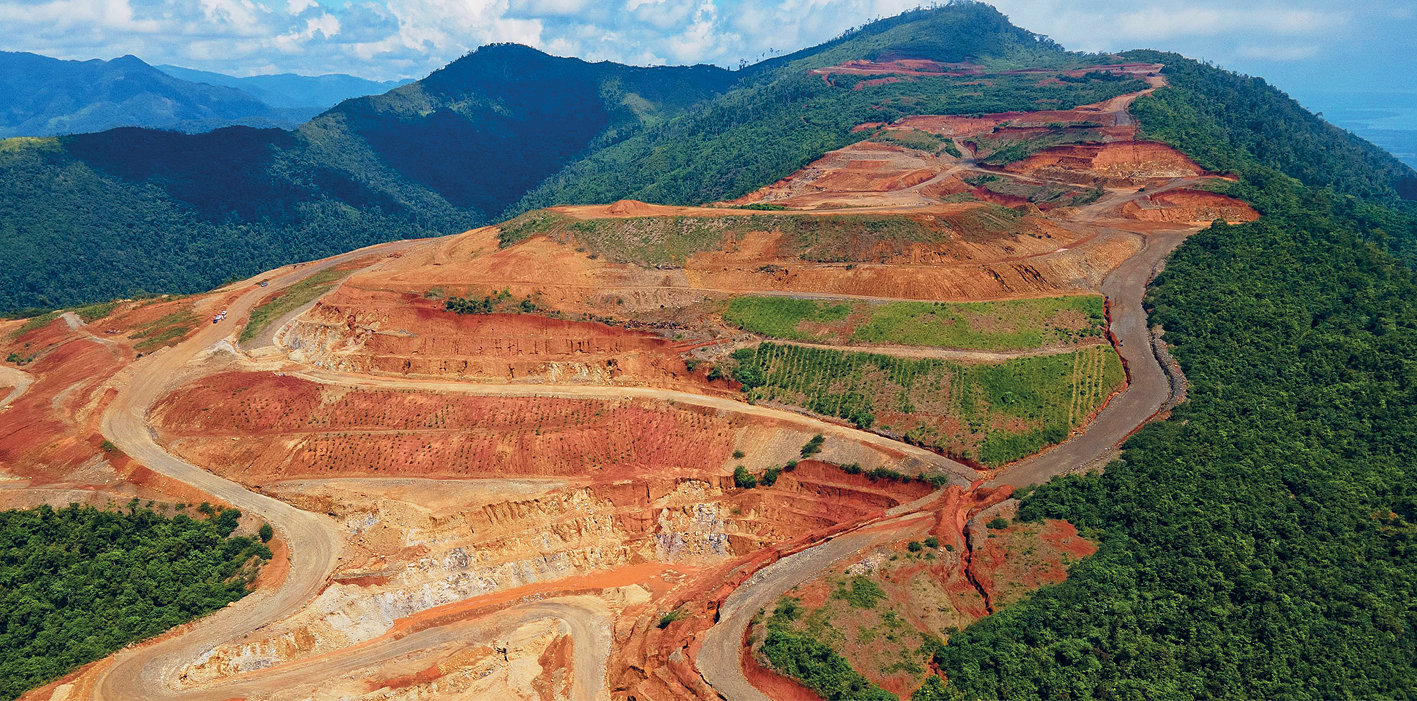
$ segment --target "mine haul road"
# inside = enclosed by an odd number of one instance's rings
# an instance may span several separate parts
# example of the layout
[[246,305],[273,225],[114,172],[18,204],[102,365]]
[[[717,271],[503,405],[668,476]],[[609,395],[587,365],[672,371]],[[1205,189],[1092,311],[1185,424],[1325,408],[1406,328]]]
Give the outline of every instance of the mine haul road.
[[124,453],[155,471],[195,487],[271,524],[289,546],[290,571],[277,591],[254,593],[222,610],[200,620],[178,635],[118,651],[94,682],[94,699],[160,699],[180,693],[169,684],[178,668],[221,643],[231,641],[293,613],[319,593],[338,561],[344,539],[331,519],[255,493],[168,454],[155,441],[146,421],[150,409],[185,365],[204,350],[232,334],[236,321],[245,317],[266,294],[296,282],[316,271],[367,255],[399,251],[414,245],[415,241],[402,241],[361,249],[315,263],[278,270],[267,289],[256,285],[228,307],[229,319],[217,324],[206,324],[189,340],[136,361],[130,382],[121,389],[102,417],[102,433]]
[[[1146,285],[1167,255],[1185,239],[1186,233],[1150,234],[1144,247],[1106,277],[1102,289],[1111,303],[1111,328],[1131,375],[1131,384],[1102,410],[1084,432],[1042,454],[1004,468],[987,486],[1035,484],[1074,470],[1105,455],[1158,411],[1171,394],[1170,383],[1154,354],[1142,301]],[[841,560],[855,556],[864,549],[902,537],[921,525],[907,513],[865,528],[854,530],[782,559],[749,578],[725,600],[715,625],[708,631],[695,661],[705,681],[729,701],[771,701],[748,681],[741,668],[743,641],[750,621],[759,609],[769,607],[791,588],[822,575]]]
[[[331,520],[251,491],[165,453],[145,423],[148,412],[190,360],[233,333],[234,321],[245,318],[264,296],[322,269],[367,256],[401,251],[420,242],[402,241],[362,249],[314,263],[275,271],[268,288],[254,287],[230,305],[230,321],[205,327],[185,342],[137,361],[130,384],[123,388],[102,417],[103,435],[149,468],[193,486],[271,523],[290,546],[290,573],[276,591],[257,592],[167,638],[121,650],[95,675],[94,696],[101,699],[190,697],[226,698],[280,685],[280,680],[346,673],[364,665],[478,631],[501,630],[502,622],[444,626],[405,636],[384,636],[338,654],[279,666],[199,689],[183,690],[173,686],[179,668],[205,653],[297,612],[320,592],[339,560],[344,538]],[[1170,396],[1171,387],[1153,352],[1142,302],[1145,287],[1166,256],[1194,230],[1145,234],[1143,248],[1105,278],[1102,288],[1110,303],[1111,328],[1130,373],[1129,388],[1112,400],[1083,433],[1041,455],[1006,468],[989,485],[1038,483],[1101,458],[1155,413]],[[898,508],[886,520],[859,528],[796,554],[755,575],[729,598],[717,624],[709,632],[697,661],[706,681],[729,700],[766,698],[746,681],[740,666],[741,642],[751,615],[795,585],[821,574],[838,561],[919,526],[920,514],[902,514]],[[464,392],[566,396],[643,396],[706,404],[739,412],[766,413],[800,424],[806,417],[729,400],[650,389],[533,385],[514,386],[375,378],[309,371],[310,380],[338,383],[419,386]],[[545,601],[513,608],[498,615],[512,622],[555,617],[566,624],[578,650],[573,674],[577,694],[602,699],[609,640],[597,632],[605,627],[578,608]],[[1119,193],[1086,207],[1072,223],[1095,226],[1114,234],[1141,236],[1093,224],[1118,203],[1140,195]],[[872,434],[850,430],[852,439],[887,443],[896,452],[913,453],[910,446]],[[959,481],[961,468],[931,453],[927,455]],[[845,427],[823,424],[838,433]]]
[[462,621],[405,635],[385,635],[353,648],[197,688],[181,689],[173,684],[181,668],[217,646],[234,641],[296,612],[318,595],[338,563],[345,538],[331,519],[253,492],[170,455],[157,444],[145,421],[151,408],[191,359],[232,334],[236,321],[245,318],[263,297],[328,267],[371,255],[393,253],[417,245],[421,241],[401,241],[364,248],[314,263],[276,271],[265,288],[257,286],[228,306],[228,322],[206,325],[189,340],[135,362],[133,378],[109,406],[102,419],[102,433],[127,454],[153,470],[193,486],[271,524],[289,546],[290,570],[275,592],[256,592],[168,637],[123,649],[110,658],[111,662],[95,673],[92,698],[103,700],[176,698],[189,699],[226,699],[358,671],[369,664],[462,639],[490,639],[520,625],[547,617],[560,621],[575,643],[572,695],[578,699],[606,699],[605,672],[610,650],[610,623],[606,613],[569,598],[537,601],[506,609],[490,621]]
[[[1157,413],[1172,394],[1172,388],[1153,347],[1143,302],[1146,288],[1171,252],[1200,227],[1145,234],[1143,247],[1105,277],[1101,288],[1109,303],[1110,329],[1130,375],[1127,389],[1112,399],[1081,433],[1043,453],[1004,467],[985,487],[1033,485],[1097,462]],[[858,528],[784,558],[751,577],[725,600],[715,625],[708,630],[695,662],[705,681],[728,701],[771,701],[742,674],[741,659],[746,631],[756,611],[769,606],[793,587],[822,575],[837,563],[877,544],[889,542],[920,526],[909,513],[863,528]],[[1148,193],[1109,196],[1081,210],[1074,222],[1094,223],[1122,203]],[[1190,184],[1190,179],[1178,179],[1150,193]]]

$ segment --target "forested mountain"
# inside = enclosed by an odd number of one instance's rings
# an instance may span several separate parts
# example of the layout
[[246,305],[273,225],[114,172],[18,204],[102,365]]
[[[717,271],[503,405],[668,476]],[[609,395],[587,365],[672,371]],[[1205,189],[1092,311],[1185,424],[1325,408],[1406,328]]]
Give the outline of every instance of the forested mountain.
[[244,91],[230,87],[204,84],[175,78],[130,55],[110,60],[66,61],[28,53],[0,52],[0,137],[39,136],[93,132],[124,126],[136,126],[193,131],[237,123],[255,126],[295,126],[314,115],[312,109],[289,109],[273,106]]
[[170,65],[157,65],[158,69],[174,77],[191,82],[239,89],[274,107],[283,108],[308,108],[327,109],[347,99],[382,93],[413,81],[410,80],[377,81],[341,74],[331,74],[316,76],[305,76],[289,73],[240,77]]
[[966,114],[1036,108],[1038,100],[1057,100],[1051,106],[1061,109],[1091,101],[1089,97],[1067,89],[1040,87],[1035,76],[995,81],[987,91],[944,77],[873,86],[871,90],[855,90],[853,84],[831,83],[810,71],[854,60],[925,59],[946,63],[970,60],[994,68],[1081,66],[1089,57],[1064,51],[1050,40],[1014,26],[994,8],[980,3],[956,3],[944,8],[916,10],[868,25],[828,43],[748,67],[734,89],[684,116],[588,154],[527,195],[509,214],[553,204],[584,203],[630,198],[670,204],[688,204],[738,196],[789,174],[828,151],[866,137],[850,130],[858,124],[914,114]]
[[417,82],[383,95],[350,100],[293,131],[231,127],[196,135],[132,128],[46,139],[11,139],[0,143],[0,245],[10,254],[0,259],[0,310],[59,306],[147,291],[192,292],[209,288],[230,276],[250,274],[288,262],[324,256],[384,240],[456,232],[488,220],[597,139],[608,140],[673,115],[727,85],[733,74],[711,67],[641,68],[552,57],[521,46],[488,46]]
[[[486,46],[417,82],[380,94],[348,100],[291,132],[235,128],[191,136],[130,129],[54,139],[0,141],[0,244],[13,254],[0,260],[0,311],[75,304],[143,291],[190,292],[269,267],[398,237],[449,233],[540,206],[634,198],[663,203],[698,203],[732,197],[773,182],[821,155],[868,135],[851,127],[911,114],[965,114],[1085,104],[1138,88],[1126,82],[1048,82],[1013,68],[1065,69],[1118,58],[1075,54],[1016,26],[987,4],[963,2],[907,13],[861,27],[825,44],[732,72],[708,66],[643,68],[554,57],[520,45]],[[1386,153],[1318,119],[1263,82],[1219,71],[1174,55],[1138,51],[1128,59],[1165,62],[1173,85],[1138,105],[1155,137],[1172,140],[1211,169],[1235,169],[1234,155],[1344,193],[1396,198],[1413,172]],[[969,62],[992,72],[986,90],[970,79],[940,75],[869,85],[852,76],[825,77],[812,71],[852,60]]]
[[1124,444],[1121,458],[1100,474],[1054,480],[1026,497],[1021,519],[1064,518],[1101,542],[1101,550],[1072,569],[1067,580],[956,634],[934,657],[957,698],[1000,699],[1246,698],[1255,699],[1408,698],[1417,686],[1417,548],[1417,378],[1410,361],[1417,348],[1417,272],[1388,253],[1409,254],[1417,237],[1417,208],[1397,195],[1413,172],[1382,151],[1309,115],[1263,82],[1169,55],[1135,51],[1130,58],[1165,61],[1171,85],[1133,106],[1145,134],[1172,144],[1208,167],[1232,171],[1239,180],[1226,191],[1253,204],[1264,216],[1241,226],[1216,225],[1191,237],[1171,258],[1148,296],[1150,319],[1162,326],[1188,381],[1188,398],[1167,421],[1150,425]]

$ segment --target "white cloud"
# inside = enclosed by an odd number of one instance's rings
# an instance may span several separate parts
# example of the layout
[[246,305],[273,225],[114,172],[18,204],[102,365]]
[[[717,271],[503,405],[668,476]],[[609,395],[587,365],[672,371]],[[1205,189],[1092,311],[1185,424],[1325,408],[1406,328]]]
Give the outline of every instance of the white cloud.
[[[781,54],[830,39],[842,30],[916,6],[922,0],[350,0],[341,3],[301,0],[0,0],[0,25],[6,29],[0,48],[82,59],[133,53],[152,63],[171,63],[243,75],[274,70],[306,73],[349,72],[375,78],[418,77],[485,43],[521,42],[555,54],[641,64],[710,62],[729,66]],[[1269,60],[1299,61],[1326,56],[1336,46],[1357,44],[1363,33],[1413,20],[1411,0],[1370,0],[1370,4],[1328,0],[1184,0],[1142,4],[1132,0],[997,0],[998,7],[1019,25],[1049,35],[1071,49],[1109,51],[1149,46],[1222,61]]]

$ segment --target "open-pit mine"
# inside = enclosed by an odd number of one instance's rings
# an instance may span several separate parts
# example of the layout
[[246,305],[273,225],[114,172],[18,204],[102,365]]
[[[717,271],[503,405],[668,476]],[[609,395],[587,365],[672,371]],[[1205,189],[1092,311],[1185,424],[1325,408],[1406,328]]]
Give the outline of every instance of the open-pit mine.
[[[1171,249],[1213,220],[1249,221],[1256,211],[1205,187],[1215,177],[1164,144],[1136,140],[1129,95],[1071,111],[916,117],[858,127],[859,142],[828,154],[785,179],[729,202],[677,208],[629,201],[537,210],[500,225],[434,239],[395,242],[269,272],[198,296],[121,302],[95,319],[68,314],[39,323],[4,322],[0,335],[25,364],[0,373],[0,500],[8,508],[74,503],[224,504],[243,510],[243,529],[274,525],[273,554],[247,598],[159,637],[124,649],[25,696],[34,699],[811,699],[811,692],[775,669],[762,651],[766,620],[824,621],[846,633],[838,652],[876,685],[908,696],[930,672],[890,661],[1014,603],[1096,549],[1065,521],[1017,522],[1013,489],[1107,463],[1121,440],[1169,407],[1183,380],[1158,361],[1141,296]],[[825,80],[899,81],[974,69],[925,61],[858,61],[817,72]],[[809,306],[800,320],[754,316],[756,326],[730,321],[727,308],[747,295]],[[296,284],[324,272],[320,293],[243,334],[252,314]],[[898,308],[920,316],[914,326],[981,340],[958,346],[884,329]],[[1115,73],[1162,86],[1158,64],[1089,67]],[[882,625],[897,626],[907,643],[869,642]],[[1031,321],[1014,316],[1038,300],[1059,300]],[[1101,296],[1094,321],[1068,303]],[[1031,155],[994,166],[991,155],[1021,147]]]

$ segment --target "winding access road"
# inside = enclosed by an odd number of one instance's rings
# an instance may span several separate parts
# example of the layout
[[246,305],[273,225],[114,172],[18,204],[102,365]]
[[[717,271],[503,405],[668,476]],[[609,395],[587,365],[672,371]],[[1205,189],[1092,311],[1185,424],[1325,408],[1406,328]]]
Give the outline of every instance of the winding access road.
[[[577,698],[605,698],[605,667],[609,652],[608,622],[576,605],[552,600],[512,607],[494,619],[449,624],[401,636],[385,636],[345,651],[279,666],[198,689],[183,690],[174,686],[178,669],[219,645],[232,642],[298,611],[319,593],[339,562],[344,537],[332,520],[253,492],[168,454],[158,445],[146,423],[148,412],[190,360],[232,334],[235,320],[244,318],[270,290],[245,282],[252,288],[229,306],[229,321],[205,326],[189,340],[136,362],[130,380],[102,416],[102,433],[127,454],[155,471],[204,491],[272,524],[290,546],[290,572],[277,590],[252,595],[166,639],[121,650],[94,678],[96,699],[229,698],[298,681],[351,673],[373,662],[467,637],[496,635],[514,625],[548,617],[564,621],[577,645],[573,691]],[[1146,234],[1143,248],[1106,277],[1101,288],[1111,302],[1112,329],[1131,374],[1131,385],[1102,411],[1084,433],[1039,456],[1011,466],[990,481],[990,485],[1034,484],[1103,456],[1157,411],[1170,395],[1170,385],[1153,352],[1141,300],[1147,283],[1162,262],[1190,231]],[[706,681],[729,699],[766,699],[743,676],[740,663],[742,637],[753,614],[795,585],[819,575],[842,559],[918,526],[925,514],[895,512],[885,520],[864,526],[779,561],[758,573],[729,597],[697,660]],[[490,385],[364,377],[312,372],[306,374],[316,381],[429,388],[473,393],[554,396],[639,396],[670,399],[803,423],[803,415],[723,399],[657,389]],[[402,241],[366,248],[296,268],[281,269],[268,277],[272,290],[288,286],[319,270],[358,258],[407,249],[421,242]],[[968,470],[937,455],[873,434],[817,421],[831,433],[851,432],[850,439],[876,444],[939,464],[958,479]],[[1111,196],[1083,210],[1073,222],[1113,234],[1139,235],[1094,224],[1098,217],[1127,197]]]
[[[168,454],[156,441],[146,422],[149,411],[185,365],[203,351],[232,334],[236,321],[245,317],[270,290],[251,284],[251,289],[228,307],[228,320],[218,324],[203,324],[201,330],[180,344],[136,361],[130,381],[121,389],[102,417],[102,434],[125,453],[152,470],[195,487],[271,524],[290,547],[290,570],[283,583],[274,592],[258,592],[198,621],[180,635],[120,650],[95,681],[94,696],[99,699],[156,699],[179,694],[170,683],[178,668],[219,644],[235,640],[269,623],[294,613],[319,593],[338,561],[345,540],[332,520],[251,491]],[[402,241],[365,248],[298,268],[285,268],[270,280],[273,288],[285,287],[321,269],[370,254],[394,252],[415,245],[417,241]]]

